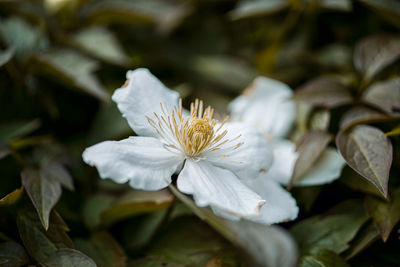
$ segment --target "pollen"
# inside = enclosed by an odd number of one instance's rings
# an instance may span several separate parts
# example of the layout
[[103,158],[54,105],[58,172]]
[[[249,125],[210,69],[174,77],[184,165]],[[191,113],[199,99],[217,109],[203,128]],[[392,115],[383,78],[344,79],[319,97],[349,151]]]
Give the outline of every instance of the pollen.
[[[165,144],[165,148],[176,153],[183,153],[186,158],[191,158],[199,160],[206,157],[207,152],[219,150],[224,151],[240,147],[244,143],[235,143],[233,146],[231,143],[238,139],[240,135],[230,139],[226,138],[227,134],[227,130],[223,130],[224,126],[228,119],[227,116],[221,123],[217,120],[213,119],[214,110],[209,106],[205,109],[202,101],[197,99],[190,106],[190,115],[185,115],[182,106],[182,101],[180,98],[179,103],[179,107],[174,107],[171,112],[165,104],[160,104],[162,114],[154,113],[155,120],[147,117],[148,122],[156,131]],[[228,156],[224,153],[220,153],[220,156]]]

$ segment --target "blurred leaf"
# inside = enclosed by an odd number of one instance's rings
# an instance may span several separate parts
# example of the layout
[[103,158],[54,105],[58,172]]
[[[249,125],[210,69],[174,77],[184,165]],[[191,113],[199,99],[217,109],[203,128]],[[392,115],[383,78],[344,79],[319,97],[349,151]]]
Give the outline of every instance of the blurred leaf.
[[94,261],[79,251],[73,249],[67,248],[61,248],[42,263],[44,267],[72,267],[70,266],[79,267],[96,267],[96,265]]
[[61,188],[60,184],[58,180],[53,179],[47,175],[40,169],[35,168],[31,167],[27,167],[22,171],[21,175],[23,184],[28,195],[35,207],[38,213],[44,228],[47,230],[49,226],[49,218],[51,210],[58,201],[61,196]]
[[[389,116],[369,108],[361,106],[356,106],[347,111],[342,117],[340,121],[340,127],[342,131],[346,131],[350,128],[359,124],[364,124],[391,120],[396,119],[396,118],[396,117]],[[397,119],[400,119],[400,117],[397,118]]]
[[151,212],[168,208],[172,203],[175,197],[166,189],[158,191],[147,191],[133,190],[124,195],[118,199],[108,208],[101,213],[101,221],[106,225],[110,225],[120,220],[136,215]]
[[291,191],[292,194],[296,200],[298,205],[303,209],[304,209],[304,212],[309,212],[315,202],[320,194],[322,186],[317,186],[313,185],[315,186],[308,186],[294,187]]
[[351,0],[311,0],[312,3],[317,5],[320,8],[324,8],[334,10],[342,11],[346,11],[348,12],[352,10],[352,5]]
[[74,190],[73,180],[71,176],[64,166],[60,163],[54,159],[44,163],[41,167],[44,176],[48,177],[50,180],[54,180],[57,181],[66,188],[72,191]]
[[203,208],[197,207],[191,199],[178,191],[172,184],[169,187],[176,197],[182,201],[186,205],[200,218],[205,221],[224,237],[238,247],[242,249],[247,253],[257,266],[271,267],[290,266],[295,266],[297,259],[297,254],[296,245],[288,234],[281,229],[275,226],[268,226],[243,220],[239,221],[230,221],[217,216],[207,208]]
[[10,61],[10,59],[14,56],[15,50],[13,48],[9,48],[9,49],[2,51],[0,51],[0,67],[1,67]]
[[37,71],[41,74],[50,77],[68,87],[74,87],[79,89],[86,93],[95,97],[103,101],[108,102],[110,97],[101,83],[93,73],[99,66],[98,62],[84,56],[72,50],[62,49],[52,49],[45,52],[34,55],[31,63],[33,70]]
[[388,189],[389,172],[391,167],[393,150],[390,140],[386,137],[382,131],[375,127],[364,125],[359,125],[345,132],[341,132],[337,135],[336,142],[338,149],[348,165],[373,184],[377,187],[384,197],[387,197]]
[[15,51],[17,58],[21,59],[25,54],[30,53],[36,52],[39,50],[43,50],[47,45],[47,41],[44,37],[42,33],[36,28],[32,26],[19,17],[10,17],[0,21],[0,35],[2,36],[8,47],[12,47]]
[[25,208],[18,211],[17,218],[17,224],[20,236],[29,254],[37,261],[42,262],[61,248],[72,248],[74,245],[66,233],[69,229],[62,219],[54,210],[50,215],[49,226],[47,232],[43,227],[36,212],[32,209]]
[[303,253],[307,253],[316,248],[324,248],[332,251],[336,253],[341,253],[349,247],[349,242],[353,239],[360,228],[367,220],[368,218],[361,200],[349,200],[339,204],[324,214],[314,216],[303,220],[295,224],[290,230],[300,247],[300,249]]
[[400,135],[400,125],[394,128],[390,131],[384,134],[387,136],[395,136]]
[[100,232],[92,235],[90,239],[86,240],[79,238],[74,241],[76,248],[84,253],[93,259],[96,263],[98,267],[124,267],[126,260],[126,256],[124,252],[116,240],[109,233],[105,232]]
[[307,132],[297,146],[298,157],[295,164],[292,177],[290,181],[288,186],[290,188],[301,180],[302,176],[310,169],[319,157],[329,143],[332,139],[332,136],[326,132],[317,130]]
[[82,213],[83,221],[85,224],[89,229],[93,229],[99,226],[101,222],[100,220],[100,216],[102,212],[112,205],[112,204],[115,200],[115,198],[108,195],[102,194],[96,194],[89,197],[85,202],[82,209]]
[[29,264],[29,258],[24,248],[19,244],[15,242],[2,242],[4,243],[0,243],[0,266],[5,267],[17,267]]
[[268,1],[262,0],[243,0],[238,3],[236,8],[229,14],[230,18],[234,20],[239,19],[257,16],[266,15],[277,12],[283,9],[288,6],[288,0],[266,0]]
[[383,34],[370,36],[360,41],[357,45],[354,52],[354,64],[356,68],[360,73],[364,75],[364,83],[368,83],[376,74],[396,60],[397,60],[400,55],[400,37]]
[[[396,111],[399,112],[400,110],[400,78],[397,78],[390,80],[376,83],[369,87],[363,95],[362,98],[364,102],[371,104],[388,113],[392,113]],[[399,47],[400,50],[400,44]]]
[[332,108],[346,104],[352,103],[353,99],[350,92],[348,88],[344,87],[341,83],[331,78],[326,78],[322,77],[313,80],[308,83],[294,92],[293,100],[308,103],[315,106],[320,106],[328,108]]
[[310,128],[311,130],[315,130],[328,131],[329,126],[330,122],[330,114],[329,110],[325,109],[323,109],[312,113],[310,120]]
[[380,232],[380,234],[384,242],[387,240],[393,228],[400,220],[400,190],[398,189],[394,191],[389,202],[372,196],[367,196],[365,200],[365,205],[368,212],[371,217],[372,217]]
[[17,189],[3,197],[4,198],[0,199],[0,207],[4,207],[11,206],[18,202],[21,197],[23,193],[23,186],[20,187],[22,188]]
[[83,29],[73,36],[73,43],[79,48],[83,50],[93,56],[99,59],[113,64],[120,65],[124,66],[129,65],[130,60],[123,50],[120,44],[111,31],[104,27],[97,27],[99,26]]
[[344,183],[345,185],[354,190],[363,192],[368,194],[372,194],[379,197],[383,197],[381,193],[377,188],[377,187],[365,179],[351,168],[348,166],[346,166],[343,171],[341,176],[340,181]]
[[299,267],[350,267],[350,266],[344,259],[334,252],[330,251],[331,250],[318,248],[311,251],[311,255],[307,255],[302,257],[299,262]]
[[399,22],[400,14],[400,4],[398,1],[394,0],[357,0],[360,2],[374,9],[377,13],[381,15],[381,19],[382,18],[390,23],[400,28],[400,20]]
[[34,119],[36,120],[25,121],[21,121],[9,122],[2,125],[0,125],[0,141],[7,142],[11,141],[12,140],[29,134],[33,132],[38,129],[41,125],[41,123],[39,119]]
[[10,147],[6,144],[2,144],[0,141],[0,159],[2,159],[9,155],[12,152]]
[[347,260],[352,258],[363,250],[370,245],[379,238],[379,232],[376,226],[371,222],[370,222],[366,224],[368,225],[363,226],[356,236],[351,242],[350,244],[350,248],[344,252],[344,255]]

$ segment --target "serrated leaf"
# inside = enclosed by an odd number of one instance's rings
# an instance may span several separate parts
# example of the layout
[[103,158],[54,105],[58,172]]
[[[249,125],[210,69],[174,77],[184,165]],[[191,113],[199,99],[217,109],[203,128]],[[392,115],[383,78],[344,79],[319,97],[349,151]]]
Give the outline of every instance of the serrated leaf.
[[350,265],[341,257],[337,254],[331,251],[330,250],[317,248],[318,249],[312,250],[311,255],[307,255],[302,257],[299,262],[298,266],[301,267],[350,267]]
[[372,221],[363,226],[361,229],[357,234],[355,238],[351,241],[350,246],[350,248],[343,253],[346,259],[348,260],[352,258],[362,251],[367,247],[370,245],[379,238],[379,232],[377,228]]
[[380,35],[376,35],[370,36],[360,41],[357,45],[354,52],[354,64],[356,68],[364,77],[364,83],[368,83],[373,77],[386,67],[392,63],[399,58],[400,54],[400,37],[382,34]]
[[74,35],[72,41],[74,45],[93,56],[99,59],[110,63],[124,66],[129,65],[129,57],[125,53],[115,37],[108,29],[104,27],[95,26],[93,27],[87,28],[80,31]]
[[368,212],[371,217],[372,217],[380,232],[380,234],[384,242],[387,240],[393,228],[400,220],[400,190],[393,191],[393,193],[389,202],[372,196],[367,196],[365,200],[365,205]]
[[74,240],[74,243],[77,249],[81,251],[93,259],[96,263],[98,267],[125,267],[125,263],[127,258],[124,252],[118,243],[113,237],[113,236],[106,232],[99,232],[94,234],[87,240],[80,238]]
[[19,244],[15,242],[2,242],[4,243],[0,243],[0,266],[3,267],[17,267],[29,264],[29,258],[24,248]]
[[70,266],[79,267],[96,267],[96,265],[94,261],[87,256],[81,252],[73,249],[67,248],[61,248],[42,263],[45,267],[72,267]]
[[43,75],[50,77],[68,87],[74,87],[105,102],[108,102],[110,97],[101,83],[93,73],[99,66],[98,62],[72,50],[64,49],[52,49],[41,53],[35,54],[32,58],[32,62],[31,66],[34,66],[33,70]]
[[318,130],[307,132],[300,142],[297,147],[298,157],[295,164],[292,177],[289,183],[289,187],[291,187],[295,184],[300,181],[302,177],[313,165],[319,157],[331,140],[332,136],[326,132]]
[[[400,78],[396,78],[391,80],[380,82],[375,83],[366,90],[362,96],[362,100],[367,103],[372,105],[388,113],[399,112],[400,110]],[[400,50],[400,44],[399,47]]]
[[296,246],[291,237],[281,228],[274,226],[268,226],[243,220],[239,221],[234,221],[226,220],[215,215],[209,209],[196,206],[193,200],[181,193],[172,184],[169,187],[176,197],[186,205],[199,217],[206,222],[228,240],[238,247],[244,250],[250,257],[256,266],[273,267],[288,266],[295,266],[297,259],[297,251]]
[[136,215],[151,212],[168,208],[172,203],[175,197],[166,189],[158,191],[143,191],[137,190],[131,191],[124,195],[120,198],[115,201],[112,205],[101,213],[101,220],[105,225],[109,225],[114,223],[117,221]]
[[384,197],[387,197],[388,187],[389,173],[392,161],[393,148],[390,140],[386,137],[382,131],[374,127],[366,125],[359,125],[345,132],[341,132],[337,135],[336,142],[338,149],[348,165],[377,187]]
[[381,18],[396,26],[400,28],[400,20],[399,22],[400,14],[400,4],[398,1],[394,0],[360,0],[358,1],[372,8],[376,11],[377,11]]
[[314,216],[303,220],[294,225],[290,230],[299,245],[300,249],[303,253],[307,253],[316,248],[324,248],[340,254],[349,247],[349,243],[355,236],[362,225],[367,221],[368,217],[364,209],[363,202],[360,200],[348,200],[334,207],[324,214]]
[[10,59],[14,56],[15,50],[13,48],[9,48],[9,49],[2,51],[0,51],[0,67],[1,67],[10,61]]
[[69,229],[68,228],[62,219],[54,210],[50,215],[49,226],[47,232],[43,227],[37,214],[32,208],[26,208],[19,210],[17,216],[17,224],[20,236],[29,254],[36,260],[40,262],[45,261],[48,257],[56,252],[61,248],[72,248],[74,245],[66,233]]
[[241,0],[232,12],[229,13],[230,18],[234,20],[251,17],[270,14],[277,12],[283,9],[288,6],[288,0],[268,0],[270,1],[260,0],[251,1],[247,0]]
[[44,228],[47,230],[49,226],[49,218],[51,210],[58,201],[61,196],[61,186],[58,180],[53,179],[45,174],[41,169],[31,167],[27,167],[21,172],[22,183],[24,186],[27,193],[39,215],[39,216]]
[[342,105],[351,103],[353,100],[353,98],[348,88],[347,88],[342,84],[340,82],[330,78],[321,77],[313,80],[308,83],[297,90],[292,98],[296,101],[303,102],[316,106],[319,106],[329,108],[333,108]]
[[36,120],[10,122],[0,125],[0,141],[4,142],[8,142],[15,139],[29,134],[38,129],[41,125],[41,123],[39,119],[34,119]]
[[3,197],[4,198],[0,199],[0,207],[4,207],[11,206],[18,202],[21,197],[23,193],[23,187],[17,189]]

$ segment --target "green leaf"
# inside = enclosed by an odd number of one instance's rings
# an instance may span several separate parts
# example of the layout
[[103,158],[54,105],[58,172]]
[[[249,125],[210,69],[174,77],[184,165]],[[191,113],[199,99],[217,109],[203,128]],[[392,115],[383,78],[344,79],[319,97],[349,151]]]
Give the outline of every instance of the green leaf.
[[118,41],[113,34],[107,28],[103,27],[94,26],[94,27],[87,28],[80,31],[74,35],[72,40],[73,44],[84,51],[100,60],[114,64],[124,66],[129,65],[130,60],[128,56],[126,55]]
[[41,125],[41,123],[39,119],[34,119],[36,120],[24,121],[20,121],[10,122],[0,125],[0,141],[5,142],[9,142],[15,139],[29,134],[33,132],[38,129]]
[[86,57],[72,50],[64,49],[52,49],[41,53],[35,54],[32,58],[31,67],[32,65],[32,70],[36,71],[41,74],[52,78],[56,81],[61,83],[67,87],[74,87],[105,102],[108,102],[110,97],[103,86],[94,74],[99,65],[97,61]]
[[289,183],[289,188],[291,187],[301,180],[301,179],[313,165],[325,149],[328,144],[331,140],[333,136],[323,131],[315,130],[309,132],[304,136],[300,142],[297,147],[298,157],[295,164],[292,177]]
[[52,179],[53,178],[48,176],[40,169],[28,167],[23,170],[21,174],[22,182],[28,195],[35,207],[38,213],[44,228],[47,230],[49,226],[49,218],[51,210],[58,201],[61,196],[61,186],[58,180]]
[[62,248],[57,251],[57,252],[53,254],[47,259],[43,262],[41,263],[46,267],[72,267],[70,266],[79,267],[96,267],[96,265],[94,261],[85,255],[81,252],[73,249],[67,248]]
[[29,258],[24,248],[19,244],[15,242],[2,242],[4,243],[0,243],[0,266],[3,267],[17,267],[29,264]]
[[380,82],[375,83],[366,90],[362,97],[363,101],[376,107],[388,113],[391,113],[400,111],[400,78],[396,78],[391,80]]
[[41,166],[41,170],[44,176],[51,180],[56,181],[57,181],[66,188],[72,191],[74,190],[73,180],[71,176],[64,166],[60,163],[57,161],[53,159],[42,164]]
[[345,113],[342,117],[340,121],[340,128],[343,132],[347,130],[354,126],[361,124],[365,124],[378,122],[382,122],[396,120],[400,120],[400,116],[394,115],[389,116],[369,108],[361,106],[356,107],[352,108]]
[[294,225],[290,230],[292,234],[297,241],[302,253],[307,253],[316,248],[324,248],[332,251],[336,253],[341,253],[349,247],[349,243],[355,236],[362,225],[367,221],[368,217],[364,209],[363,202],[360,200],[348,200],[334,207],[324,214],[314,216],[303,220]]
[[400,20],[399,22],[400,14],[400,4],[398,1],[394,0],[357,0],[360,2],[370,7],[376,11],[380,16],[383,19],[390,23],[400,28]]
[[175,197],[166,189],[158,191],[147,191],[133,190],[124,195],[118,199],[108,208],[102,212],[101,217],[101,221],[106,225],[110,225],[120,220],[136,215],[151,212],[168,208],[172,203]]
[[10,61],[10,59],[14,56],[15,50],[16,49],[10,48],[9,49],[2,51],[0,51],[0,67],[1,67]]
[[111,196],[104,194],[95,194],[86,200],[83,206],[82,211],[82,215],[83,221],[88,228],[90,229],[94,229],[100,225],[101,221],[100,216],[102,212],[112,205],[112,204],[115,200],[115,198]]
[[370,36],[360,41],[357,45],[354,52],[354,64],[356,68],[364,77],[364,84],[369,82],[373,77],[386,67],[392,63],[397,60],[400,55],[400,39],[398,36],[394,36],[381,34],[382,35],[376,35]]
[[0,207],[4,207],[11,206],[17,203],[20,199],[23,193],[23,185],[21,188],[17,189],[3,197],[4,198],[0,199]]
[[127,258],[124,252],[118,243],[113,237],[113,236],[106,232],[99,232],[94,234],[87,240],[80,238],[74,240],[74,243],[77,249],[81,251],[93,259],[96,263],[98,267],[124,267]]
[[70,230],[68,228],[62,219],[54,210],[50,215],[49,226],[47,232],[43,227],[37,213],[32,209],[25,208],[18,211],[17,218],[17,224],[20,236],[29,254],[37,261],[42,262],[61,248],[72,248],[73,244],[66,232]]
[[380,191],[371,183],[365,179],[351,168],[348,166],[346,166],[343,171],[340,180],[343,183],[348,187],[354,190],[363,192],[365,193],[374,195],[379,197],[383,197]]
[[331,10],[346,11],[348,12],[352,10],[352,4],[350,0],[311,0],[312,3],[316,5],[320,8],[330,9]]
[[311,251],[311,255],[307,255],[302,257],[299,262],[298,266],[301,267],[350,267],[350,265],[341,257],[337,254],[329,250],[325,249],[318,248],[316,249]]
[[293,100],[301,102],[305,102],[312,105],[317,106],[325,107],[330,109],[342,105],[351,103],[354,100],[348,88],[339,82],[331,78],[323,77],[312,80],[308,83],[294,92]]
[[288,0],[271,0],[267,1],[263,0],[259,0],[251,1],[247,0],[243,0],[238,3],[236,8],[229,14],[230,18],[234,20],[251,17],[271,14],[280,11],[288,6]]
[[387,240],[393,228],[400,220],[400,190],[398,189],[392,194],[389,202],[372,196],[367,196],[365,200],[365,205],[368,212],[371,217],[372,217],[380,232],[380,234],[384,242]]
[[346,259],[348,260],[352,258],[362,251],[378,239],[379,239],[379,232],[377,228],[372,221],[363,226],[361,229],[357,234],[355,238],[351,241],[350,246],[350,248],[348,249],[343,253]]
[[400,125],[394,128],[390,131],[384,134],[387,136],[395,136],[400,135]]
[[384,197],[387,197],[388,189],[389,172],[391,167],[393,150],[390,140],[386,137],[382,131],[374,127],[365,125],[358,125],[348,131],[339,133],[336,139],[337,146],[341,154],[349,166],[377,187]]
[[238,247],[244,250],[250,257],[253,262],[258,266],[274,267],[287,266],[295,266],[297,259],[297,253],[296,246],[291,237],[281,228],[274,226],[268,226],[243,220],[239,221],[234,221],[226,220],[215,215],[210,209],[197,207],[191,199],[178,191],[172,184],[169,187],[176,197],[186,205],[199,217],[210,225],[224,237]]

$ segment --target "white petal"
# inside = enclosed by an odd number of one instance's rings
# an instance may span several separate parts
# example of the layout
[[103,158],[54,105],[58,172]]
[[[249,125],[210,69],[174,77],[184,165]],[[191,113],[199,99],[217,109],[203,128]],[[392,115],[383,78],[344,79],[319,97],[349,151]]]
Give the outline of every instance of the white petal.
[[[203,155],[206,160],[213,162],[214,165],[231,170],[241,179],[247,179],[256,178],[269,170],[273,161],[273,157],[272,150],[268,142],[262,134],[258,130],[243,123],[226,123],[223,128],[228,131],[225,137],[231,140],[240,135],[238,139],[233,142],[229,142],[221,146],[221,149],[206,153]],[[229,148],[242,141],[243,145],[233,150]]]
[[304,177],[299,183],[295,184],[297,186],[306,186],[319,185],[329,183],[339,178],[342,170],[345,165],[345,162],[341,155],[333,148],[329,148],[324,151],[320,157],[311,169],[306,173]]
[[147,190],[158,190],[167,186],[171,181],[171,176],[176,170],[183,160],[183,157],[173,154],[164,148],[162,144],[158,139],[150,137],[132,137],[119,141],[107,141],[97,144],[86,149],[83,154],[83,160],[88,164],[97,168],[102,178],[110,178],[118,183],[124,183],[130,180],[130,184],[133,188]]
[[292,93],[291,89],[288,86],[281,82],[264,77],[257,77],[254,81],[250,88],[241,96],[232,101],[229,108],[230,108],[232,121],[242,121],[259,129],[264,134],[272,139],[285,136],[291,128],[295,119],[296,110],[295,109],[295,103],[290,100]]
[[167,88],[153,75],[146,69],[140,68],[133,71],[128,71],[126,76],[128,81],[127,86],[117,89],[112,96],[113,101],[117,103],[119,109],[127,120],[131,128],[139,135],[156,137],[157,135],[155,130],[149,124],[146,118],[146,116],[153,118],[154,117],[153,112],[160,114],[161,110],[160,104],[163,103],[171,110],[176,106],[178,106],[179,97],[178,93]]
[[295,163],[297,159],[298,155],[296,151],[296,145],[292,142],[288,140],[282,139],[278,139],[271,143],[273,151],[274,159],[272,166],[268,172],[263,176],[268,179],[273,180],[279,183],[284,185],[288,184],[292,176],[293,171]]
[[277,223],[284,222],[296,219],[300,208],[297,207],[296,201],[291,195],[291,194],[281,187],[279,184],[272,180],[263,178],[255,180],[247,181],[246,182],[247,185],[261,196],[266,202],[261,209],[261,216],[251,219],[254,221],[265,224],[272,224]]
[[214,166],[209,162],[202,160],[197,162],[187,159],[185,163],[184,167],[179,176],[177,182],[178,189],[183,192],[188,194],[192,194],[197,205],[202,207],[210,205],[222,210],[232,215],[244,217],[258,216],[260,207],[265,203],[258,195],[241,183],[237,177],[231,171]]

